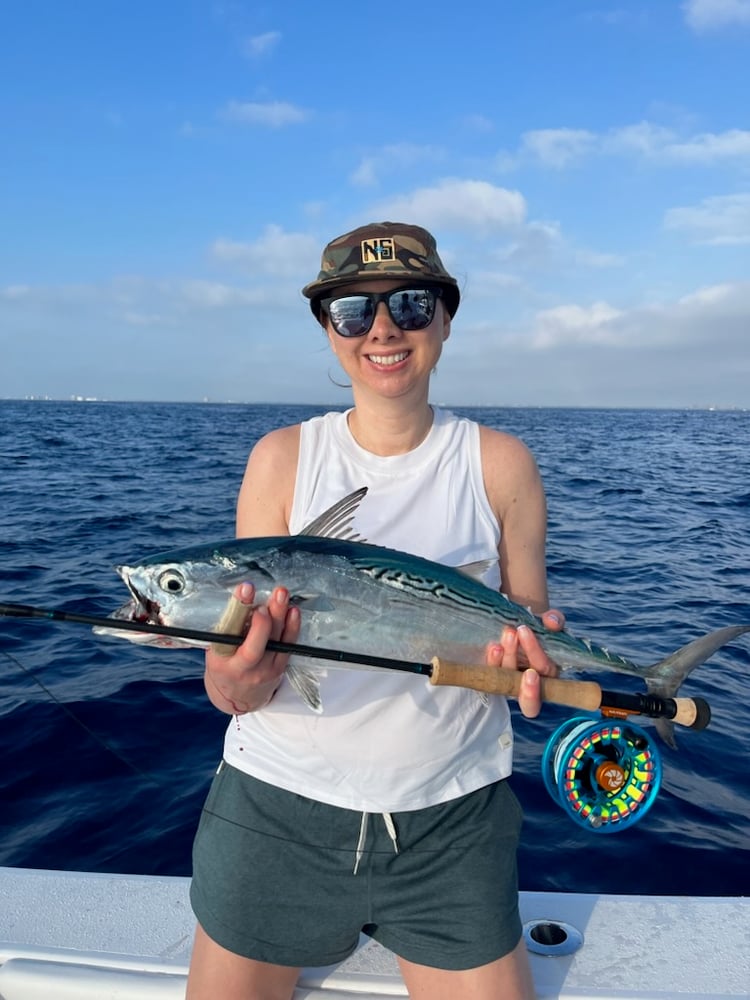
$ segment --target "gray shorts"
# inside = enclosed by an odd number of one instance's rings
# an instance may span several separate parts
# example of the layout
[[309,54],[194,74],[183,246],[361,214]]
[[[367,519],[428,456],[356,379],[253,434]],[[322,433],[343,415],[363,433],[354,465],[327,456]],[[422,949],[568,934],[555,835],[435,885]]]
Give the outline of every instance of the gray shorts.
[[502,957],[517,945],[522,931],[518,908],[516,852],[522,819],[521,809],[506,780],[443,804],[419,810],[393,813],[390,833],[385,815],[361,813],[324,804],[259,781],[222,762],[207,797],[194,844],[191,901],[198,921],[208,936],[233,953],[269,963],[291,966],[322,966],[340,962],[355,950],[361,930],[407,961],[442,969],[458,970],[477,967]]

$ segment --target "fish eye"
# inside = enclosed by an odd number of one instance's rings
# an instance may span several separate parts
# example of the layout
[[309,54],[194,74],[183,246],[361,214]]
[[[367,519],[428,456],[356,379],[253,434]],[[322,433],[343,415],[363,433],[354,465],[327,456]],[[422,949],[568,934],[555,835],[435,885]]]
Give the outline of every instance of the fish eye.
[[185,588],[185,578],[180,572],[174,569],[169,569],[162,572],[158,578],[157,582],[159,587],[164,590],[174,594],[180,594]]

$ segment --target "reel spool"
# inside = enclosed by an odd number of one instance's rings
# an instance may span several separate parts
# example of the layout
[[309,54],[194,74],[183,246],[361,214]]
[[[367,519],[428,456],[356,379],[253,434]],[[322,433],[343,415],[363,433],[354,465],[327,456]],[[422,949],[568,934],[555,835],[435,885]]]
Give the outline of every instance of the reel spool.
[[542,772],[546,788],[552,798],[578,824],[593,832],[606,833],[616,832],[631,826],[645,815],[657,795],[661,782],[662,770],[660,756],[644,730],[623,720],[574,718],[561,725],[548,741],[542,760]]

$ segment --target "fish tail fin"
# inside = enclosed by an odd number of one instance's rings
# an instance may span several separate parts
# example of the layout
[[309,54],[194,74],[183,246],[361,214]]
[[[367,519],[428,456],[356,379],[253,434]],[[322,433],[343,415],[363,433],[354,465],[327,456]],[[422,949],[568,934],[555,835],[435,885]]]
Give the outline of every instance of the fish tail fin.
[[[738,636],[750,631],[750,625],[728,626],[711,632],[685,645],[650,668],[646,681],[648,692],[664,698],[674,698],[683,682],[695,668],[701,665],[719,649]],[[660,719],[655,721],[657,730],[667,744],[675,749],[674,726],[670,720]]]

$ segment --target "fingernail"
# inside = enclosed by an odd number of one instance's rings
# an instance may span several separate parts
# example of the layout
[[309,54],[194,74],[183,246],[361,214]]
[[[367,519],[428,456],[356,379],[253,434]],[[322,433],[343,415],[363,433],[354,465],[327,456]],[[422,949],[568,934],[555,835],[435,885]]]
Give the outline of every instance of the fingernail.
[[551,620],[557,624],[561,624],[561,617],[557,613],[553,612],[548,612],[544,615],[547,619]]
[[253,599],[254,588],[252,584],[248,582],[242,582],[239,593],[241,602],[249,602]]
[[276,589],[274,596],[276,601],[279,605],[283,605],[287,603],[289,598],[289,593],[287,589],[283,587],[280,587]]

